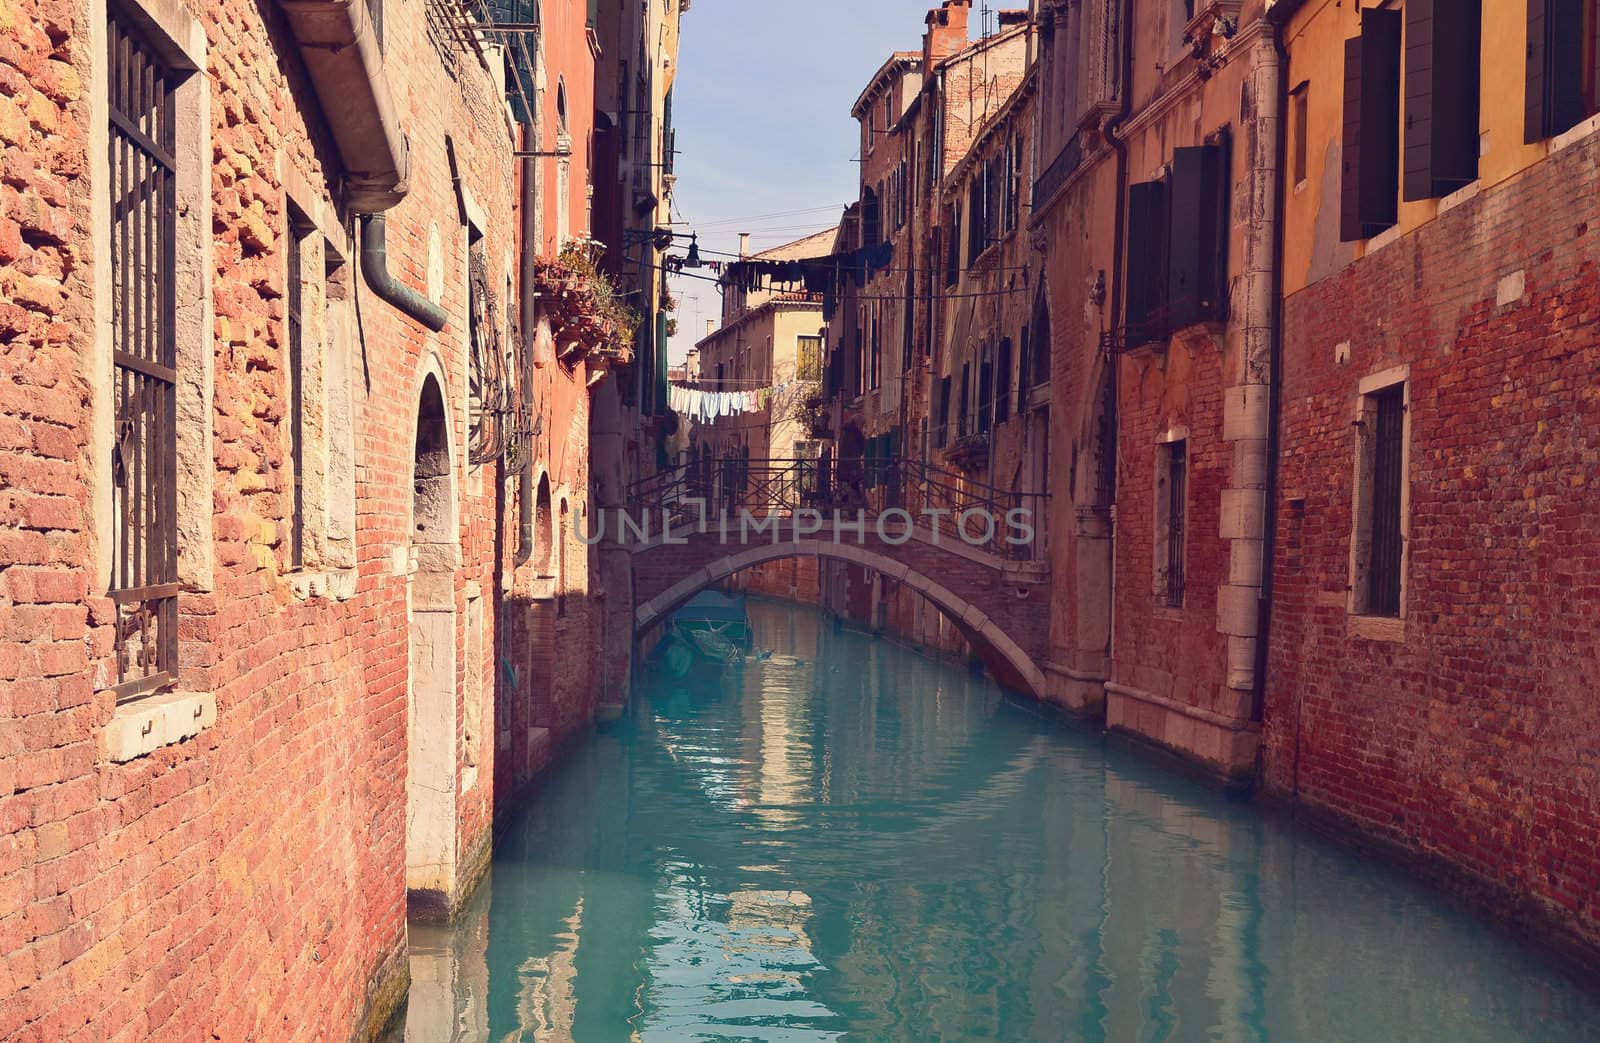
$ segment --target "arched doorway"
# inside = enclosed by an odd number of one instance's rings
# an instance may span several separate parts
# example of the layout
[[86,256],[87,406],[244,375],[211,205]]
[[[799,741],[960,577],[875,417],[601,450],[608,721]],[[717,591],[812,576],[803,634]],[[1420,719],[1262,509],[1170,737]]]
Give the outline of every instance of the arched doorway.
[[445,398],[439,381],[430,374],[424,381],[418,403],[410,535],[407,807],[406,836],[408,911],[413,920],[447,920],[458,884],[456,629],[455,578],[458,552],[454,484]]

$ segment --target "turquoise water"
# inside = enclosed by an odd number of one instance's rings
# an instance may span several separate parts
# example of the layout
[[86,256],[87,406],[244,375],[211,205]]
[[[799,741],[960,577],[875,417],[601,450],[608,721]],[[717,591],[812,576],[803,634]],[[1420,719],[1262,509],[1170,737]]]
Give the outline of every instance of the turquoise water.
[[835,633],[815,612],[753,603],[757,645],[780,653],[717,682],[644,684],[627,719],[602,731],[559,765],[527,812],[498,844],[491,876],[454,932],[413,931],[413,987],[405,1036],[410,1040],[1092,1040],[1579,1040],[1600,1038],[1600,1003],[1539,959],[1400,875],[1368,864],[1007,699],[964,671],[854,633]]

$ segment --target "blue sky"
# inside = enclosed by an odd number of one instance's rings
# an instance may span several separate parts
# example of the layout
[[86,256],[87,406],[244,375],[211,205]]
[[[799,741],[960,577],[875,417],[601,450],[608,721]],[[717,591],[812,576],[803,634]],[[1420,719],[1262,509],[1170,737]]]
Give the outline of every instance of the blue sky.
[[[682,21],[681,49],[673,99],[677,144],[674,218],[699,231],[702,249],[736,252],[739,231],[751,232],[754,251],[770,248],[833,225],[845,203],[857,195],[858,130],[848,111],[870,77],[894,50],[920,50],[924,16],[939,0],[815,0],[802,4],[755,0],[696,0]],[[669,357],[675,363],[704,333],[706,319],[720,316],[720,300],[714,283],[678,278],[672,288],[680,302],[678,335],[670,342]]]

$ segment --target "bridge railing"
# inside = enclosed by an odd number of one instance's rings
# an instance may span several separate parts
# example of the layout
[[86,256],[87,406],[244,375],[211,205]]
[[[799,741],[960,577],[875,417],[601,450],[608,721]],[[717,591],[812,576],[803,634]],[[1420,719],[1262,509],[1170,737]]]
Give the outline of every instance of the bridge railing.
[[874,457],[749,459],[730,456],[698,460],[661,471],[635,483],[629,488],[628,509],[636,518],[650,517],[657,526],[664,516],[677,525],[726,512],[733,519],[743,510],[755,517],[791,516],[800,511],[817,511],[831,525],[834,512],[851,523],[860,511],[892,541],[914,524],[922,533],[937,527],[939,536],[1009,560],[1044,560],[1048,520],[1048,494],[999,488],[919,460]]

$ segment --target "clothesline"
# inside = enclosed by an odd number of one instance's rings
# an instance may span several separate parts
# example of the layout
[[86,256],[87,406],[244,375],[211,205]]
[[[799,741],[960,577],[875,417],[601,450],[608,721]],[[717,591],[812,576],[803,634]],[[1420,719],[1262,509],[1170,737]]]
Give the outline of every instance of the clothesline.
[[669,407],[676,413],[702,424],[712,422],[719,418],[764,411],[775,394],[783,394],[788,388],[788,382],[746,390],[724,391],[707,391],[672,382],[669,387]]

